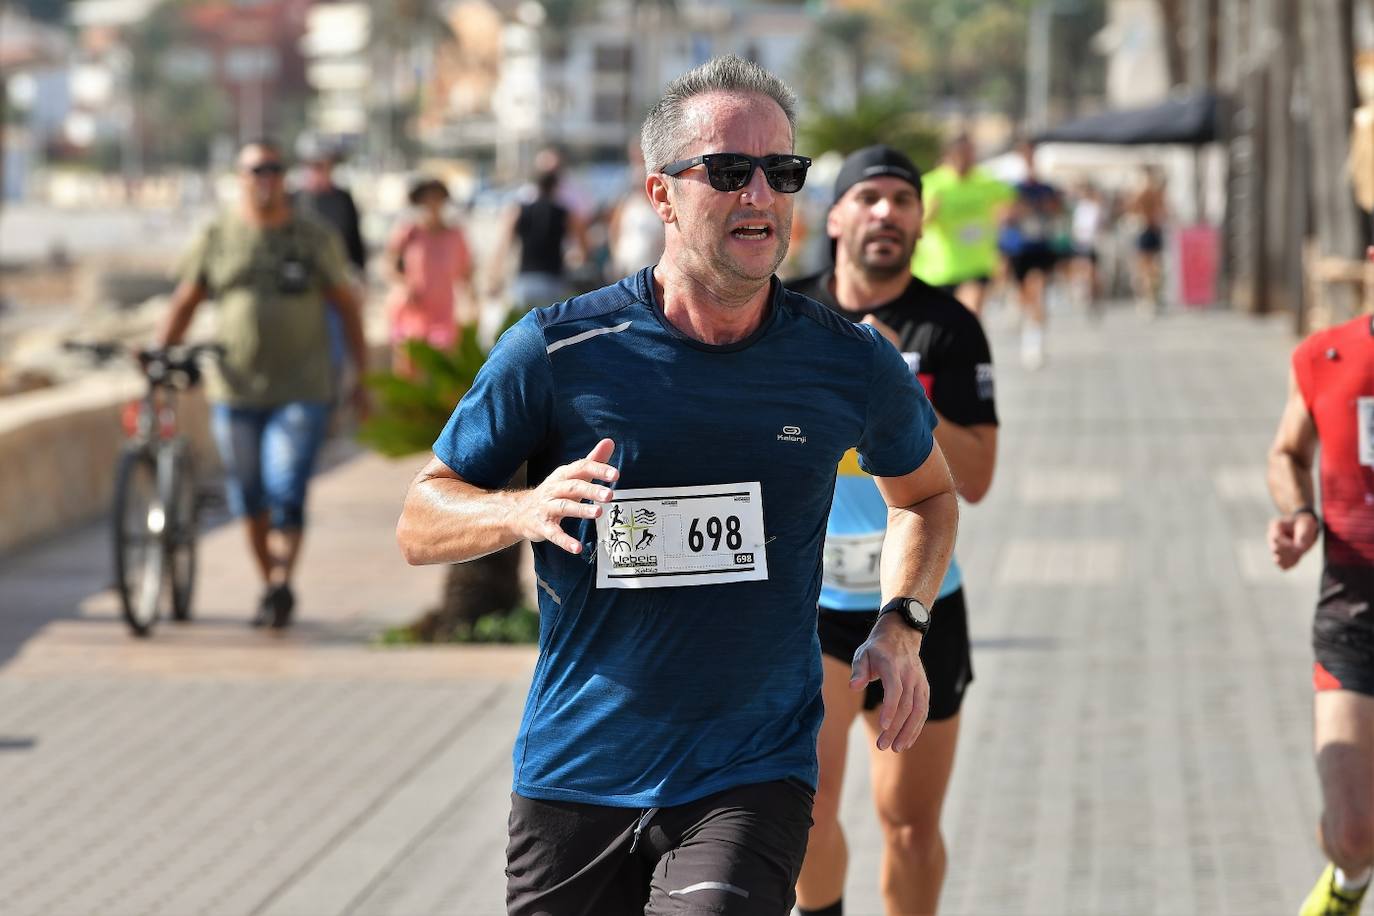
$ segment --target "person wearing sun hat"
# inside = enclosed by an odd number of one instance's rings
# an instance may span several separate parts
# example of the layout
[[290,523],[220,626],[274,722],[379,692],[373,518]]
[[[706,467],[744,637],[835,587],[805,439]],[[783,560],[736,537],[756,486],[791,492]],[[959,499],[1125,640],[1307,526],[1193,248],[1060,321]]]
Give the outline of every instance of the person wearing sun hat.
[[460,322],[457,308],[460,303],[472,305],[473,263],[466,237],[461,227],[445,215],[450,196],[446,185],[434,176],[422,175],[412,180],[408,193],[415,215],[398,225],[387,245],[385,262],[392,284],[386,305],[393,346],[393,368],[405,375],[411,369],[404,345],[407,340],[422,340],[439,349],[454,347]]

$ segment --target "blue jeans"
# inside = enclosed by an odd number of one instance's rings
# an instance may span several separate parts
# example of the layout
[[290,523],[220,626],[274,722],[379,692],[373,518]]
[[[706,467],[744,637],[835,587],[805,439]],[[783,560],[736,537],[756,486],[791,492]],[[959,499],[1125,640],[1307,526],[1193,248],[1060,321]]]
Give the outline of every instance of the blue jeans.
[[298,530],[303,527],[306,487],[327,430],[330,408],[329,403],[301,401],[268,408],[248,408],[217,404],[211,405],[211,428],[226,474],[226,493],[230,511],[239,518],[269,513],[272,527],[279,530]]

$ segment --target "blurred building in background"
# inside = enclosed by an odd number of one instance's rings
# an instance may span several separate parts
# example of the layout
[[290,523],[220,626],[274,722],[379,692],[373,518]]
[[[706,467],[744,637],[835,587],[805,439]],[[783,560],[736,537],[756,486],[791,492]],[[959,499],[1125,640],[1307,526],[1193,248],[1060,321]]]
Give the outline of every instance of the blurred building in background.
[[72,42],[62,30],[34,19],[18,8],[7,5],[0,8],[0,202],[20,197],[32,169],[50,138],[60,135],[71,106],[71,87],[68,76]]
[[[359,176],[395,176],[428,162],[472,178],[469,188],[506,188],[525,177],[538,147],[557,144],[575,167],[619,170],[643,115],[669,78],[712,56],[729,51],[758,61],[790,81],[802,99],[799,142],[809,153],[841,152],[880,140],[903,147],[922,167],[933,164],[945,135],[966,129],[989,156],[1006,149],[1014,134],[1046,132],[1089,113],[1141,109],[1181,94],[1218,102],[1216,137],[1200,145],[1104,150],[1074,157],[1046,155],[1047,164],[1076,162],[1079,175],[1127,174],[1147,162],[1167,167],[1176,210],[1186,223],[1222,226],[1223,299],[1253,311],[1290,310],[1304,323],[1351,309],[1367,287],[1359,260],[1371,232],[1352,194],[1348,167],[1357,106],[1374,104],[1356,93],[1356,61],[1374,48],[1374,0],[755,0],[43,0],[9,0],[0,11],[0,197],[54,199],[54,188],[99,179],[123,183],[122,201],[161,178],[223,171],[241,141],[266,132],[291,146],[304,130],[343,143]],[[1374,106],[1363,120],[1374,133]]]
[[553,143],[578,160],[613,160],[621,158],[648,109],[670,78],[714,56],[733,52],[782,73],[791,70],[812,23],[802,5],[725,2],[678,5],[609,0],[577,13],[529,2],[506,6],[475,0],[454,5],[448,17],[452,37],[441,45],[418,122],[418,139],[428,148],[495,161],[497,174],[510,176],[525,172],[536,148]]

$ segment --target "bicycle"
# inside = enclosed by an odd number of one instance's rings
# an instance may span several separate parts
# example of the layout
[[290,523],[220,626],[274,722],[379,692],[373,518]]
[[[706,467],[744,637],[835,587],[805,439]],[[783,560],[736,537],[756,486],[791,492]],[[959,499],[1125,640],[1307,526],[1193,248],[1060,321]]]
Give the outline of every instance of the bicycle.
[[201,500],[189,441],[178,431],[176,396],[197,386],[201,379],[200,359],[208,355],[222,355],[223,347],[214,344],[138,350],[117,342],[65,342],[64,350],[88,353],[99,365],[131,356],[139,363],[148,385],[142,398],[126,406],[122,418],[127,439],[122,446],[116,463],[111,515],[115,585],[124,619],[135,637],[148,637],[166,610],[177,622],[191,619],[196,565],[196,548]]

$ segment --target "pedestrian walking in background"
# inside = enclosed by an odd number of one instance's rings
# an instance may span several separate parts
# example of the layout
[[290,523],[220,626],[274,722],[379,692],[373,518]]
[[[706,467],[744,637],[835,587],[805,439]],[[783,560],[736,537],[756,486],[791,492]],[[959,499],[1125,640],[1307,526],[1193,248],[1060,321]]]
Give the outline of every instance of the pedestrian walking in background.
[[514,205],[508,210],[491,263],[491,295],[502,295],[510,252],[518,247],[518,266],[512,290],[514,307],[522,312],[566,299],[572,292],[568,276],[569,267],[583,261],[588,256],[584,220],[558,199],[562,171],[551,169],[537,174],[534,182],[535,196],[533,200]]
[[336,183],[335,170],[343,159],[343,150],[338,146],[307,135],[298,146],[298,159],[303,167],[300,186],[291,196],[292,205],[338,232],[349,262],[360,275],[366,271],[367,253],[361,230],[359,211],[350,192]]
[[1084,181],[1077,187],[1072,206],[1071,226],[1072,250],[1070,266],[1074,297],[1087,308],[1090,317],[1100,317],[1102,292],[1099,278],[1098,265],[1106,220],[1106,214],[1102,194],[1092,182]]
[[[781,81],[752,63],[726,56],[671,81],[641,128],[649,198],[666,228],[663,258],[616,284],[528,314],[500,339],[407,495],[397,535],[410,562],[458,563],[527,539],[533,541],[541,618],[540,658],[515,746],[506,905],[513,915],[618,916],[647,913],[787,916],[804,853],[816,780],[816,735],[823,713],[816,623],[823,536],[838,461],[852,447],[891,507],[881,569],[888,604],[854,659],[856,686],[880,680],[887,690],[875,745],[905,753],[920,735],[929,698],[919,648],[953,543],[958,507],[926,397],[900,355],[882,336],[782,287],[774,273],[787,252],[794,194],[802,188],[811,161],[795,154],[795,96]],[[523,463],[533,490],[503,489]]]
[[619,278],[636,272],[644,267],[656,264],[664,248],[664,225],[648,199],[645,189],[645,173],[642,153],[636,143],[629,147],[628,188],[615,205],[609,217],[607,229],[613,276]]
[[1164,306],[1162,281],[1163,267],[1164,234],[1167,217],[1167,199],[1163,173],[1158,167],[1152,166],[1144,169],[1141,185],[1128,200],[1127,211],[1136,223],[1135,254],[1133,278],[1138,305],[1142,313],[1152,315],[1160,313]]
[[1027,140],[1017,145],[1025,165],[1025,177],[1015,185],[1015,199],[1009,209],[1000,234],[999,245],[1006,256],[1016,285],[1022,320],[1021,360],[1028,369],[1039,369],[1045,362],[1046,287],[1060,258],[1056,250],[1059,222],[1065,213],[1062,193],[1054,186],[1039,180],[1035,167],[1035,147]]
[[[1311,335],[1293,351],[1289,394],[1269,458],[1269,490],[1281,514],[1269,522],[1268,543],[1277,567],[1290,570],[1322,538],[1323,544],[1322,582],[1313,626],[1315,754],[1323,802],[1317,837],[1330,863],[1301,907],[1301,916],[1354,916],[1367,891],[1374,863],[1374,316],[1365,315]],[[1313,467],[1320,448],[1321,508],[1318,512]]]
[[396,227],[386,247],[386,265],[391,281],[387,310],[393,353],[393,370],[406,375],[413,371],[403,346],[407,340],[422,340],[437,348],[448,349],[455,345],[460,325],[476,322],[475,301],[472,288],[473,263],[464,231],[445,214],[451,196],[442,180],[425,176],[413,182],[408,195],[414,214]]
[[[359,211],[350,192],[336,183],[333,173],[343,158],[343,148],[311,135],[305,135],[297,145],[298,159],[303,167],[300,187],[290,196],[292,206],[336,231],[352,266],[360,289],[366,289],[367,252],[361,231]],[[326,314],[337,384],[341,390],[346,383],[343,376],[347,363],[347,341],[338,309],[329,309]]]
[[[307,484],[327,428],[336,383],[330,353],[326,314],[337,311],[358,379],[367,361],[358,301],[339,237],[332,229],[289,206],[284,185],[285,163],[278,145],[268,139],[245,145],[238,156],[239,206],[218,216],[197,238],[185,258],[157,344],[164,347],[181,342],[200,303],[211,298],[218,307],[219,340],[227,351],[207,382],[213,433],[225,472],[229,508],[243,523],[265,590],[252,622],[280,627],[290,624],[296,600],[290,584],[303,539]],[[348,395],[356,410],[365,414],[368,400],[360,383],[355,382]]]
[[942,164],[923,176],[923,198],[924,226],[912,263],[912,272],[924,282],[948,290],[977,316],[981,317],[989,288],[998,271],[1000,258],[997,246],[998,225],[1008,207],[1017,196],[1013,188],[976,165],[975,148],[968,134],[959,134],[947,146]]
[[[906,155],[883,145],[851,153],[838,174],[826,231],[836,241],[835,268],[789,286],[849,320],[872,324],[889,338],[926,391],[941,423],[934,432],[963,499],[980,501],[991,485],[996,460],[997,424],[991,351],[978,319],[949,293],[910,275],[909,264],[922,229],[922,177]],[[879,734],[883,685],[873,683],[855,691],[850,667],[885,605],[879,565],[886,538],[889,505],[851,451],[840,464],[827,530],[818,626],[824,676],[825,715],[818,742],[820,774],[806,859],[798,884],[799,913],[805,916],[841,916],[849,850],[838,818],[850,731],[861,712],[872,736]],[[930,686],[929,720],[911,749],[899,755],[870,752],[873,798],[884,838],[880,884],[887,914],[930,914],[936,910],[946,868],[946,851],[940,828],[940,813],[954,761],[962,699],[973,677],[962,573],[953,559],[931,611],[931,626],[919,652]]]

